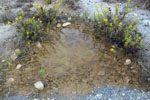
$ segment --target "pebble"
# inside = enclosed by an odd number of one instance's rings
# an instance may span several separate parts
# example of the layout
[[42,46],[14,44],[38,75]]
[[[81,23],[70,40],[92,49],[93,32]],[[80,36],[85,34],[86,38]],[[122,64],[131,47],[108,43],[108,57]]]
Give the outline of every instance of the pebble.
[[70,22],[67,22],[62,25],[64,27],[65,27],[71,24]]
[[76,92],[74,91],[72,91],[72,94],[76,94]]
[[59,22],[57,25],[57,28],[60,28],[61,26],[61,24]]
[[73,18],[69,17],[68,20],[69,21]]
[[130,59],[126,59],[126,60],[124,65],[128,65],[127,66],[131,64],[131,60]]
[[103,71],[99,71],[98,74],[98,75],[102,76],[105,75],[105,71],[101,70]]
[[136,13],[132,15],[134,15],[136,18],[137,14]]
[[22,67],[21,63],[20,65],[19,63],[16,68],[18,70]]
[[143,20],[144,27],[145,26],[150,26],[150,20]]
[[3,63],[6,61],[4,60],[0,61]]
[[10,58],[14,61],[15,60],[16,60],[18,56],[17,57],[16,53],[13,53]]
[[42,49],[42,46],[40,42],[37,42],[36,45],[38,48]]
[[34,83],[34,87],[39,90],[43,90],[44,89],[44,85],[41,81],[37,81],[39,82]]
[[13,83],[15,81],[14,78],[9,78],[8,81],[8,83]]

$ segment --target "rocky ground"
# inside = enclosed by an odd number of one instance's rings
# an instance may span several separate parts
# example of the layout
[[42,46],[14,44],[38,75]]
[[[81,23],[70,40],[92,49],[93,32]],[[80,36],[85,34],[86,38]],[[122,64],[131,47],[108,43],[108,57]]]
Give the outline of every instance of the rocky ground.
[[71,98],[63,96],[64,95],[56,95],[56,98],[34,98],[34,99],[27,96],[16,96],[9,98],[3,100],[150,100],[150,93],[148,92],[144,92],[134,89],[130,89],[126,87],[121,88],[109,87],[102,87],[100,88],[99,88],[94,91],[83,97],[71,97]]
[[[8,19],[9,20],[12,21],[17,16],[17,12],[21,11],[25,11],[27,14],[30,8],[32,8],[32,7],[32,0],[0,0],[0,54],[1,56],[0,57],[4,59],[13,54],[15,49],[14,47],[16,46],[13,44],[19,42],[20,38],[18,35],[19,33],[16,32],[15,28],[11,26],[6,24]],[[58,95],[54,96],[57,98],[47,98],[43,99],[31,98],[28,96],[19,96],[7,97],[3,100],[119,100],[150,100],[150,94],[149,92],[145,92],[134,89],[125,88],[109,87],[103,87],[99,88],[94,91],[83,97],[66,97],[62,95]],[[142,23],[137,25],[139,32],[141,32],[144,38],[145,45],[144,46],[142,50],[137,53],[138,58],[139,56],[138,62],[148,74],[147,73],[147,78],[149,81],[150,75],[149,77],[150,67],[150,30],[150,11],[142,9],[144,7],[140,7],[140,9],[139,8],[133,12],[128,16],[127,15],[127,19],[130,19],[134,16],[132,15],[136,15],[136,18]],[[81,10],[82,12],[80,15],[82,16],[84,12],[89,14],[89,17],[93,17],[95,11],[95,3],[98,4],[108,5],[107,4],[107,3],[100,0],[79,0],[79,4],[81,9],[78,9],[79,11],[78,15],[79,14]],[[120,7],[122,8],[124,7],[124,3],[120,3]],[[114,9],[115,5],[116,4],[111,4],[112,9]],[[32,13],[31,14],[35,11],[32,9]],[[145,7],[148,8],[150,7]]]

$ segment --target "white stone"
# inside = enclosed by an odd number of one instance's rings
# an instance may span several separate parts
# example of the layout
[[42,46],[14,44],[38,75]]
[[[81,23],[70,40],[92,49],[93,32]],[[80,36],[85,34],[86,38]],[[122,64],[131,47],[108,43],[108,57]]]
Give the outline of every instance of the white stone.
[[9,78],[8,81],[8,83],[13,83],[15,81],[14,78]]
[[132,15],[136,16],[134,17],[137,17],[137,14],[136,13]]
[[16,68],[18,70],[22,67],[21,63],[20,65],[19,63]]
[[146,26],[150,26],[150,20],[143,20],[143,24]]
[[62,25],[64,27],[65,27],[71,24],[70,22],[67,22]]
[[68,20],[69,21],[73,18],[69,17]]
[[6,61],[4,60],[0,61],[3,63]]
[[42,49],[42,46],[40,42],[37,42],[36,45],[38,48]]
[[39,82],[34,83],[34,87],[39,90],[43,90],[44,89],[44,85],[41,81],[37,81]]
[[125,64],[126,65],[130,65],[131,64],[131,60],[130,59],[126,59]]
[[61,24],[59,22],[57,25],[57,28],[60,28],[61,26]]
[[102,70],[98,72],[98,75],[102,76],[105,75],[105,71],[103,70]]
[[13,60],[16,60],[18,56],[17,57],[16,53],[13,53],[11,56],[12,61]]

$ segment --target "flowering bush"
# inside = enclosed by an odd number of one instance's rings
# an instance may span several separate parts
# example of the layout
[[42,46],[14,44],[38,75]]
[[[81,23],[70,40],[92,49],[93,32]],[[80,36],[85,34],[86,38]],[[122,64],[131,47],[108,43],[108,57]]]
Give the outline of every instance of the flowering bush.
[[[24,16],[24,12],[21,12],[19,15],[19,17],[16,17],[15,26],[13,23],[12,25],[16,27],[17,30],[21,33],[23,33],[22,38],[24,41],[25,39],[24,43],[30,45],[31,42],[40,41],[42,41],[45,37],[46,39],[50,38],[47,36],[53,37],[47,34],[50,33],[50,29],[52,25],[57,23],[56,17],[57,18],[58,11],[61,5],[63,0],[61,0],[59,3],[54,6],[54,8],[47,10],[45,10],[45,7],[40,7],[39,9],[37,5],[34,5],[34,6],[38,11],[38,13],[37,13],[31,18],[26,19]],[[9,22],[8,20],[8,24],[11,24],[10,20]]]
[[124,48],[128,53],[133,53],[139,49],[143,46],[143,40],[142,42],[140,33],[137,32],[135,24],[136,18],[134,17],[132,21],[128,23],[124,20],[126,15],[131,12],[130,7],[130,0],[128,0],[128,2],[124,10],[124,13],[123,11],[121,15],[119,12],[119,6],[120,5],[116,4],[115,13],[114,15],[112,14],[110,6],[108,6],[105,10],[104,8],[101,4],[100,7],[102,11],[102,13],[98,10],[98,6],[96,4],[95,6],[97,10],[97,14],[98,18],[95,18],[96,24],[95,26],[100,34],[95,34],[96,37],[100,37],[101,34],[105,35],[113,42],[119,46]]
[[24,40],[26,40],[28,44],[29,44],[34,41],[38,41],[41,40],[44,32],[44,29],[42,21],[39,19],[35,19],[34,15],[33,17],[29,19],[25,19],[24,16],[24,12],[21,12],[19,17],[16,18],[16,20],[17,24],[15,26],[18,30],[19,32],[23,33],[23,36],[22,36]]

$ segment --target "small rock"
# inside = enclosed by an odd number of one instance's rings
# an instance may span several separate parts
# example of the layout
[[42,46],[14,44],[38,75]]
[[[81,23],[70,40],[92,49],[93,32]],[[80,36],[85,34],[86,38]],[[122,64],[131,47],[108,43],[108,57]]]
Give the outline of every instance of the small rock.
[[15,81],[14,78],[9,78],[8,81],[8,83],[13,83]]
[[0,61],[3,63],[6,61],[4,60]]
[[73,18],[69,17],[68,20],[69,21]]
[[130,81],[129,77],[127,75],[125,78],[125,82],[128,84]]
[[37,42],[36,45],[38,48],[42,49],[42,46],[40,42]]
[[144,20],[143,22],[144,26],[150,26],[150,20]]
[[98,72],[98,75],[102,76],[105,75],[105,71],[102,70]]
[[132,70],[133,73],[137,73],[137,71],[136,70]]
[[76,92],[74,91],[72,91],[72,94],[76,94]]
[[57,28],[60,28],[61,26],[61,24],[59,22],[57,25]]
[[134,15],[136,18],[137,14],[136,13],[132,15]]
[[22,67],[21,63],[20,65],[19,63],[16,68],[18,70]]
[[13,53],[11,56],[12,61],[13,60],[16,60],[18,56],[17,57],[16,53]]
[[48,11],[53,8],[53,5],[49,5],[44,9],[47,11]]
[[131,60],[130,59],[126,59],[126,60],[124,65],[128,65],[127,66],[131,64]]
[[122,73],[123,77],[125,74],[126,73]]
[[125,93],[122,93],[122,96],[125,96]]
[[39,90],[43,90],[44,89],[44,85],[41,81],[37,81],[39,82],[34,83],[34,87]]
[[70,22],[67,22],[62,25],[64,27],[65,27],[71,24]]

